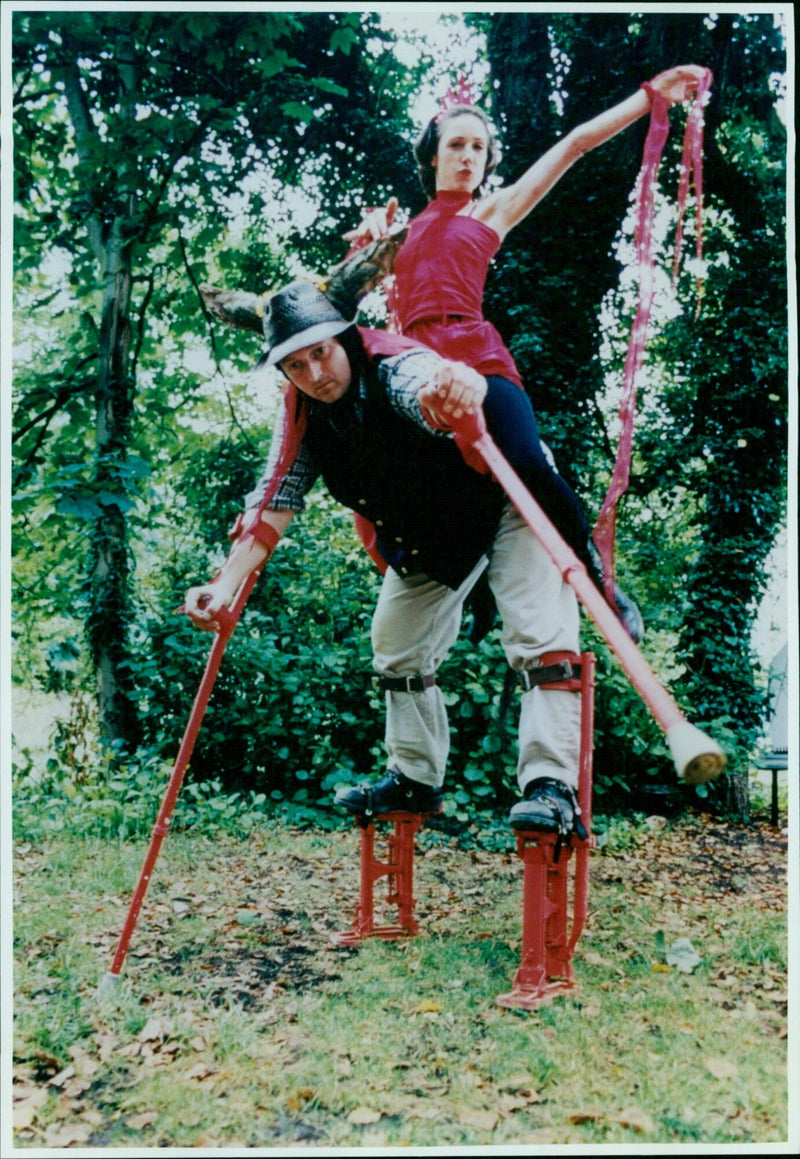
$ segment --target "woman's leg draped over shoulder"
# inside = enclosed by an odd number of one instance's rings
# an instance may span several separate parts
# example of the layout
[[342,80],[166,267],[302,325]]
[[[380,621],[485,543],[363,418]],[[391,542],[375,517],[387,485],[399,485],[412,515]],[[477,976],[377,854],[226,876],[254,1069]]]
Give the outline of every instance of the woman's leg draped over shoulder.
[[550,519],[582,561],[586,562],[590,530],[581,502],[549,460],[541,444],[536,417],[529,396],[511,381],[491,375],[487,380],[488,389],[483,408],[489,432],[506,458],[534,496]]

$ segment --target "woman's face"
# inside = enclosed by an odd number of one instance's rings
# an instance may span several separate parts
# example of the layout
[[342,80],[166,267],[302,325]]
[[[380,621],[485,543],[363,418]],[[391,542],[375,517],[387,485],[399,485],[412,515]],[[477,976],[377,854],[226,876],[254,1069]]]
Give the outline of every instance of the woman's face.
[[488,156],[488,133],[482,121],[471,113],[463,113],[444,121],[441,126],[437,153],[431,161],[436,170],[436,189],[472,193],[483,180]]

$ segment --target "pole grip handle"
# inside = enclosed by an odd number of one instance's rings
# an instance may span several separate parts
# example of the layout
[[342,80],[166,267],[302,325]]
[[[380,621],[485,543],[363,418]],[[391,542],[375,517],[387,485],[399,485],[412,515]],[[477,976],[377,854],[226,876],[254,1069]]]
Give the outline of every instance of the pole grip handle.
[[473,445],[477,444],[488,432],[482,406],[470,413],[465,413],[457,419],[450,419],[450,427],[459,440],[463,440]]

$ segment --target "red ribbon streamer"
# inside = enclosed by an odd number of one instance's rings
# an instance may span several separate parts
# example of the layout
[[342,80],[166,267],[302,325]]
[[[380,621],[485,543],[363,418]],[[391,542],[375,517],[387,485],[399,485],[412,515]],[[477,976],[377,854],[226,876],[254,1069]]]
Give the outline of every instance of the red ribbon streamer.
[[[617,505],[629,484],[638,374],[644,359],[647,331],[654,294],[655,266],[653,252],[654,195],[659,165],[669,130],[668,101],[649,85],[644,85],[652,100],[650,124],[644,147],[643,160],[637,180],[636,220],[634,237],[639,279],[638,301],[624,366],[622,394],[619,410],[621,430],[613,475],[593,533],[593,538],[602,559],[606,594],[613,606],[614,599],[614,557]],[[697,84],[696,96],[689,113],[685,130],[677,198],[678,212],[673,270],[673,281],[677,276],[683,239],[683,226],[691,176],[695,188],[696,208],[696,252],[698,259],[702,259],[702,166],[703,112],[712,79],[711,71],[706,69],[704,77]],[[698,274],[698,309],[703,286]]]

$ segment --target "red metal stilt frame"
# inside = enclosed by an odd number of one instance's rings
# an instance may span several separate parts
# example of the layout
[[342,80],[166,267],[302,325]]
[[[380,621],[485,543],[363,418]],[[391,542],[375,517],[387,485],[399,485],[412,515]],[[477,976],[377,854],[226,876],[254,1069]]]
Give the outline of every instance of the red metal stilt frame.
[[[356,919],[351,928],[336,935],[334,941],[341,945],[355,945],[367,937],[375,937],[390,940],[414,936],[420,931],[414,915],[413,876],[415,836],[427,815],[400,811],[376,815],[367,826],[360,825],[360,888]],[[374,884],[384,876],[387,880],[387,902],[397,906],[397,922],[379,925],[375,921]],[[385,862],[375,858],[376,821],[393,824],[393,832],[385,834],[387,853]]]
[[[588,897],[589,852],[592,844],[591,829],[592,755],[593,750],[595,658],[590,651],[568,657],[574,665],[580,664],[580,677],[541,686],[542,690],[555,689],[581,692],[581,721],[578,799],[587,838],[573,836],[559,843],[556,834],[533,832],[517,832],[517,852],[524,863],[522,949],[521,964],[515,975],[512,990],[496,998],[499,1006],[531,1010],[550,1003],[557,995],[576,992],[577,984],[572,966],[572,956],[586,918]],[[574,852],[574,877],[572,893],[572,927],[568,932],[569,872]]]

